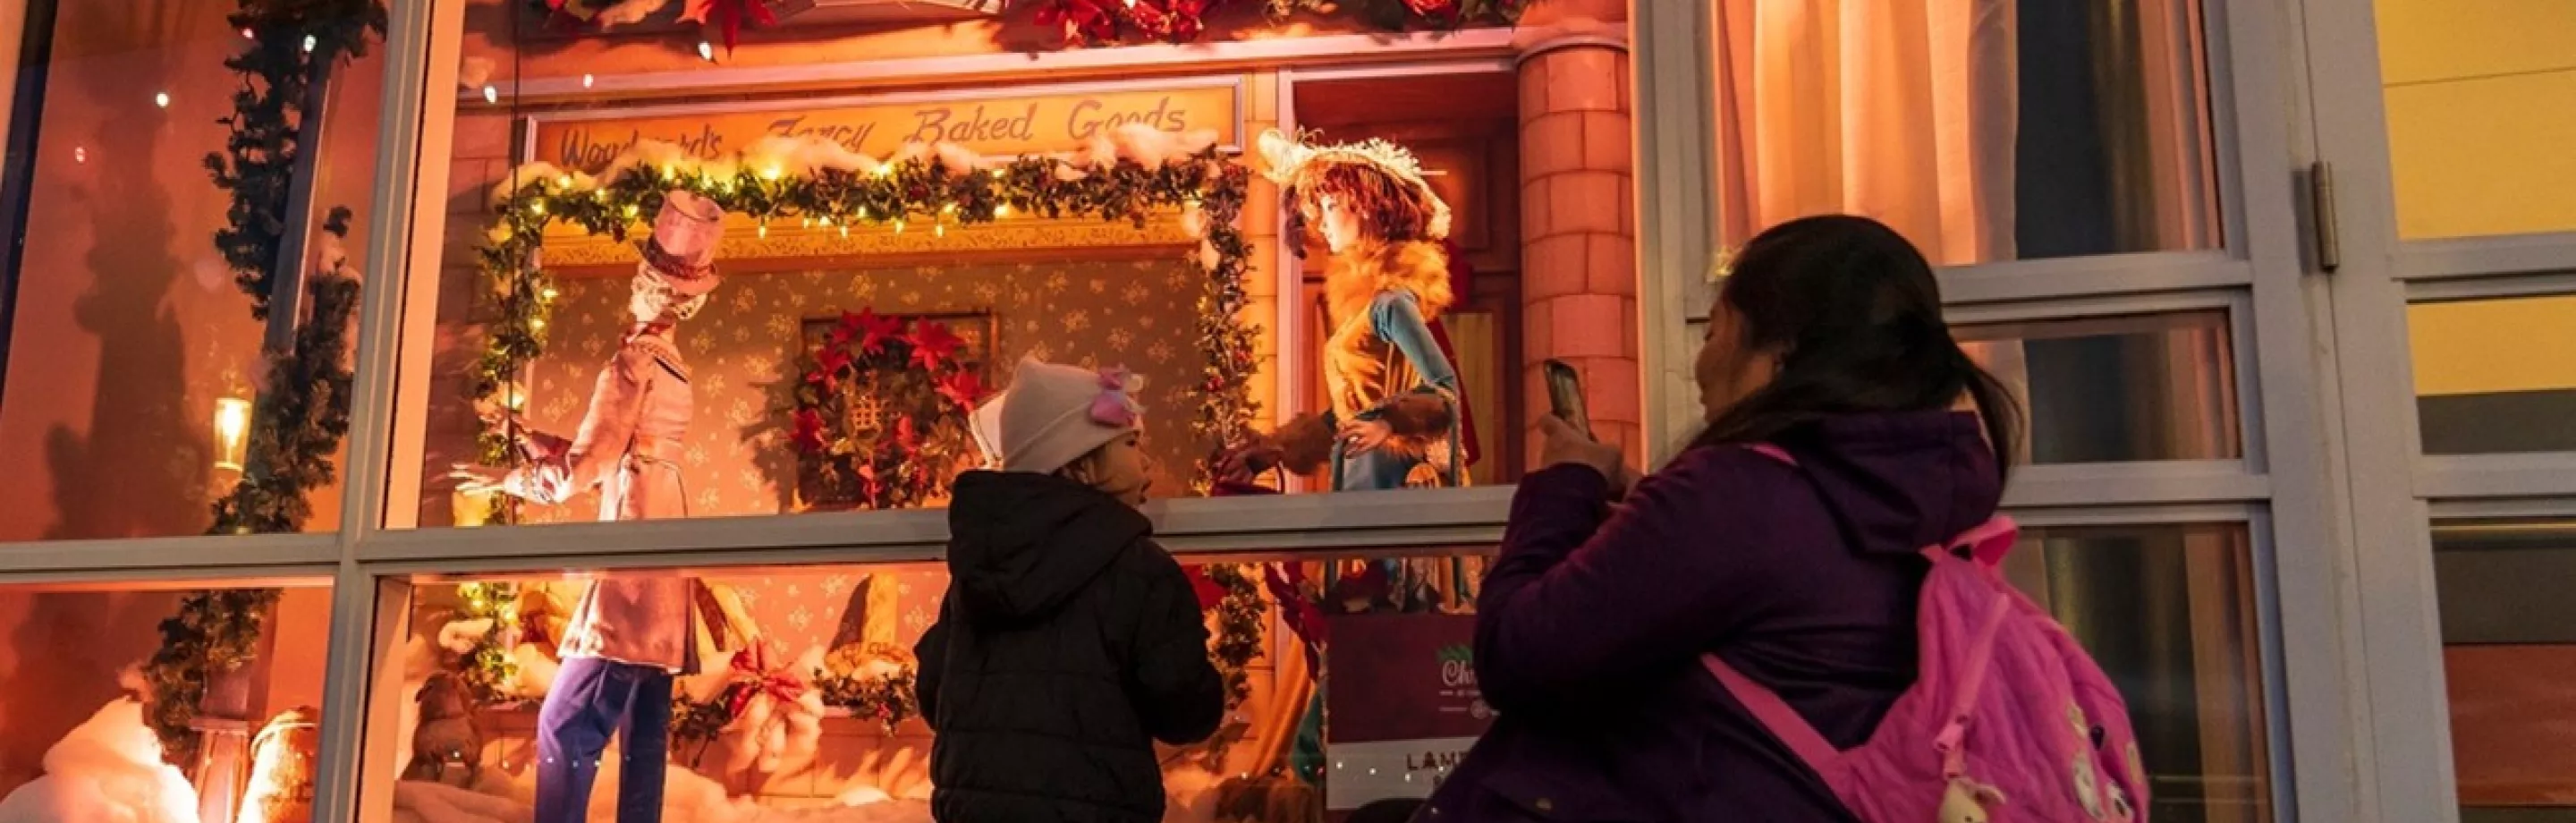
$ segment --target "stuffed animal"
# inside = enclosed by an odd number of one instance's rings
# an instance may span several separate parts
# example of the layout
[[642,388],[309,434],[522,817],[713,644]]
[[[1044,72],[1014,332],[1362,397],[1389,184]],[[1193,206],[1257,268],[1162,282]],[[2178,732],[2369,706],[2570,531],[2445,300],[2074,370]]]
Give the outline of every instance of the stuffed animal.
[[480,776],[483,742],[463,680],[453,672],[440,672],[427,679],[417,697],[421,717],[412,742],[413,756],[401,779],[437,782],[463,787],[473,787]]

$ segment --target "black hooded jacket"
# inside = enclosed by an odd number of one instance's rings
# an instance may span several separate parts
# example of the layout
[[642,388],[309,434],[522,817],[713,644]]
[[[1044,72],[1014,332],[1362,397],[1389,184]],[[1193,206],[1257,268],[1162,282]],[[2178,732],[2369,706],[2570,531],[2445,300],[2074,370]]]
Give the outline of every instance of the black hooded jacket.
[[1201,741],[1214,732],[1224,712],[1222,682],[1207,656],[1207,635],[1192,587],[1178,563],[1150,540],[1151,524],[1140,512],[1078,483],[1043,474],[974,472],[959,477],[951,510],[950,583],[939,618],[918,644],[920,704],[937,733],[933,750],[934,816],[943,823],[1154,823],[1162,818],[1165,795],[1152,741],[1180,744]]

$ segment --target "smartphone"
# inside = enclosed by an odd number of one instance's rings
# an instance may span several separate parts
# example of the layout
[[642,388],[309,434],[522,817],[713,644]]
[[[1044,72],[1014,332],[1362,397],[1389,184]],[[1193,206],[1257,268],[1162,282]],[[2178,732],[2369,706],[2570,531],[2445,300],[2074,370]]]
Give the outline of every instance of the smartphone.
[[1592,437],[1579,374],[1572,366],[1560,360],[1550,359],[1544,362],[1543,367],[1553,415],[1568,423],[1587,437]]

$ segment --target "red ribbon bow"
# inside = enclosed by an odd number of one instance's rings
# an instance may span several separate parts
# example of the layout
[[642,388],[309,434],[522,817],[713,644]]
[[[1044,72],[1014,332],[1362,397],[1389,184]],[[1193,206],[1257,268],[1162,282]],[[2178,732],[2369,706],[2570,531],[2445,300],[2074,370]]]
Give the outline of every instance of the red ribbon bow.
[[808,687],[804,680],[783,669],[773,669],[766,643],[754,643],[751,647],[733,657],[729,667],[735,675],[735,686],[727,697],[730,714],[740,716],[752,700],[764,692],[782,703],[793,703],[800,699]]

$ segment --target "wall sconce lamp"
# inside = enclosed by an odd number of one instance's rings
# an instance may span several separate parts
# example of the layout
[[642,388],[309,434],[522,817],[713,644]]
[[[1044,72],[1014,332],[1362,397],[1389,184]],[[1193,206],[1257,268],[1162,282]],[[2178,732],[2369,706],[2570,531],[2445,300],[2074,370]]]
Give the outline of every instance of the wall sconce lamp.
[[214,424],[217,469],[239,472],[244,469],[248,431],[251,423],[252,403],[248,398],[224,397],[216,401]]

